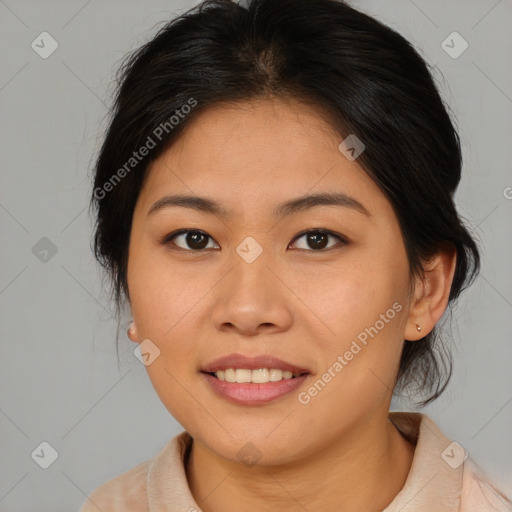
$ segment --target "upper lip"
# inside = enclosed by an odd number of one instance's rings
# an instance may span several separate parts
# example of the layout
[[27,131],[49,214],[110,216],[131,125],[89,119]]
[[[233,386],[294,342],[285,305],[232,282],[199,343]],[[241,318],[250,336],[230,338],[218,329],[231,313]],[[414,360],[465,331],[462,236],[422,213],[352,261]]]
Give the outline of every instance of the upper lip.
[[296,365],[270,355],[248,356],[241,354],[233,353],[216,359],[201,368],[201,371],[208,373],[213,373],[220,370],[224,370],[228,368],[249,369],[259,369],[263,368],[274,369],[280,369],[284,371],[290,371],[295,374],[310,373],[308,369]]

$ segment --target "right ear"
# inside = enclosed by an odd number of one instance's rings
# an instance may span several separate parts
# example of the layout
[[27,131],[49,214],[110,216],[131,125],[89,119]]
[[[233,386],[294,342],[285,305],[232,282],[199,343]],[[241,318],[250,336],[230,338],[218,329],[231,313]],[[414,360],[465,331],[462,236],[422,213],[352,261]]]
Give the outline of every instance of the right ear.
[[127,331],[127,334],[131,341],[138,343],[138,339],[136,327],[134,322],[132,321]]

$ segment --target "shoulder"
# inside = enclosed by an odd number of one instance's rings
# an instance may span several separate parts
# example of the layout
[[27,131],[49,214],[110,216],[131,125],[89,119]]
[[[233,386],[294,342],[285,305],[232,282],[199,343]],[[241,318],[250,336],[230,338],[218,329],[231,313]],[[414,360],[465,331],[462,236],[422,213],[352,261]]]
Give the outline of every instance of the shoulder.
[[512,501],[500,491],[491,483],[489,478],[479,466],[469,459],[464,462],[462,481],[461,494],[461,512],[475,512],[484,510],[494,512],[512,512]]
[[106,482],[96,489],[86,500],[79,512],[144,512],[149,511],[147,489],[147,474],[151,461],[149,460],[136,466],[122,474]]
[[385,511],[394,512],[409,510],[423,510],[471,512],[512,512],[512,503],[508,497],[496,487],[491,478],[469,456],[462,446],[448,438],[431,418],[422,413],[392,412],[390,418],[397,428],[411,443],[416,444],[413,462],[404,487]]
[[79,512],[149,512],[161,508],[162,504],[170,503],[187,502],[193,500],[187,492],[188,486],[183,461],[183,459],[192,443],[192,437],[185,431],[172,438],[154,457],[143,462],[122,474],[106,482],[96,489],[86,500]]

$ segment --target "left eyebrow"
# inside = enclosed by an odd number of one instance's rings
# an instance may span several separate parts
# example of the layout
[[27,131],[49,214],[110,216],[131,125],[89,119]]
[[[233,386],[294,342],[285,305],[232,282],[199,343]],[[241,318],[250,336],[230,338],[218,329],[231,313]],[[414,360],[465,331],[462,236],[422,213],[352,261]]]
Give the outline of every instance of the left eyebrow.
[[354,198],[340,192],[324,192],[320,193],[296,198],[285,202],[278,206],[274,211],[274,216],[279,217],[283,217],[301,211],[308,210],[317,206],[335,206],[349,208],[353,209],[371,218],[371,215],[364,205]]
[[[371,217],[371,215],[364,205],[354,198],[340,192],[324,192],[291,199],[277,206],[273,212],[273,216],[281,218],[301,211],[305,211],[317,206],[335,206],[349,208]],[[148,213],[148,216],[162,209],[175,206],[194,209],[205,213],[214,215],[225,218],[234,216],[234,213],[225,209],[221,204],[210,198],[197,196],[183,195],[167,195],[156,201],[151,207]]]

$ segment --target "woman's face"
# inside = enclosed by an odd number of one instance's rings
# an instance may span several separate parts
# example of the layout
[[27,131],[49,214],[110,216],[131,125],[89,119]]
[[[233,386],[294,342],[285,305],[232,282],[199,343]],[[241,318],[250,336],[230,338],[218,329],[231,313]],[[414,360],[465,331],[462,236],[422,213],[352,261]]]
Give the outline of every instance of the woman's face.
[[[398,221],[388,200],[357,163],[346,158],[338,147],[342,140],[314,109],[295,102],[269,99],[207,109],[196,118],[172,147],[149,166],[148,178],[135,207],[129,248],[128,281],[132,312],[142,353],[146,353],[148,374],[162,402],[183,427],[199,442],[218,455],[234,461],[253,456],[270,465],[287,462],[312,454],[351,433],[374,417],[386,418],[403,342],[412,329],[409,315],[409,267]],[[205,373],[218,358],[235,354],[264,360],[220,362],[220,369],[234,368],[236,380],[288,377],[289,373],[247,371],[253,368],[282,369],[288,364],[308,373],[303,376],[263,383],[230,383]],[[156,202],[169,195],[197,196],[215,203],[224,213],[214,213],[189,203],[167,205],[150,212]],[[318,204],[313,200],[302,202],[308,195],[337,194],[351,198],[336,204]],[[168,235],[184,228],[191,231],[162,241]],[[300,207],[279,208],[282,204],[298,200]],[[223,378],[231,378],[233,372],[226,371]]]

